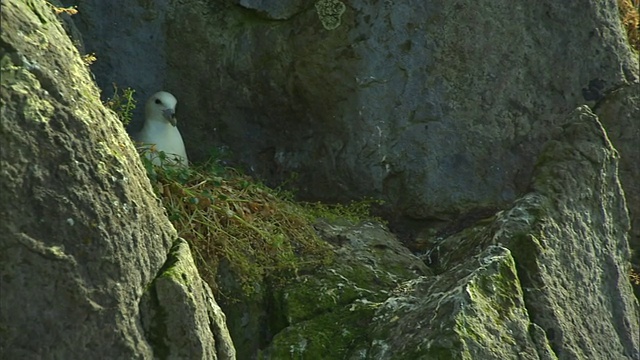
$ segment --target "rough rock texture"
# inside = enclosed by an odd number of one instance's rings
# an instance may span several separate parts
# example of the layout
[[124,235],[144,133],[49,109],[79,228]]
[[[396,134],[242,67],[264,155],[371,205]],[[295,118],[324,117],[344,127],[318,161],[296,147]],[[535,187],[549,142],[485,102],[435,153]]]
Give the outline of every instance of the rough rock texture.
[[317,226],[320,234],[330,241],[338,244],[336,262],[333,266],[318,273],[300,277],[297,281],[286,288],[275,301],[283,329],[276,334],[270,345],[263,354],[266,358],[279,359],[290,357],[303,357],[307,354],[321,354],[328,359],[348,358],[360,354],[368,348],[367,328],[372,321],[375,310],[397,285],[407,280],[431,273],[422,262],[399,243],[396,238],[378,224],[366,223],[354,226],[321,223]]
[[467,253],[467,259],[434,278],[422,278],[405,283],[377,309],[371,333],[371,346],[367,359],[556,359],[543,332],[538,344],[534,338],[533,329],[525,304],[514,261],[508,249],[493,245],[478,254]]
[[568,117],[567,125],[558,138],[547,143],[538,161],[536,168],[531,192],[515,202],[512,208],[499,213],[491,224],[474,228],[448,238],[439,245],[435,255],[443,271],[453,268],[480,247],[490,244],[500,244],[510,249],[516,264],[520,286],[524,291],[524,301],[532,323],[546,335],[542,338],[550,345],[557,359],[640,359],[640,314],[637,301],[633,296],[628,276],[630,255],[627,240],[629,224],[623,193],[618,180],[618,156],[596,116],[585,107],[580,107]]
[[[593,104],[609,90],[638,79],[638,61],[626,44],[615,0],[570,3],[547,0],[502,3],[482,1],[412,1],[399,3],[358,0],[346,2],[334,0],[276,2],[240,0],[231,3],[196,0],[161,2],[137,2],[115,1],[116,6],[95,0],[80,3],[79,25],[86,39],[88,51],[95,51],[100,61],[94,68],[100,84],[107,89],[113,81],[135,86],[143,95],[156,90],[159,85],[177,95],[188,153],[197,161],[208,157],[214,145],[229,145],[237,161],[270,180],[279,181],[297,172],[301,194],[324,199],[341,199],[369,195],[385,198],[393,211],[419,219],[448,216],[474,207],[506,205],[526,190],[534,160],[545,140],[551,137],[568,112],[585,102]],[[135,28],[117,25],[131,20]]]
[[[366,326],[370,321],[377,303],[388,297],[389,292],[401,282],[431,273],[422,261],[411,253],[382,225],[367,222],[355,225],[347,222],[338,223],[319,221],[315,227],[323,238],[335,245],[336,261],[328,267],[302,273],[284,287],[262,286],[265,290],[249,299],[241,298],[243,302],[225,302],[221,299],[221,305],[227,314],[230,331],[238,352],[238,359],[254,359],[258,354],[271,359],[305,358],[342,359],[347,354],[356,354],[352,348],[366,344]],[[219,284],[229,291],[230,287],[225,284]]]
[[632,248],[636,250],[632,260],[640,272],[640,137],[640,82],[630,86],[619,89],[608,95],[596,107],[594,111],[598,116],[606,130],[614,146],[620,152],[620,180],[624,190],[631,221],[631,233],[629,242]]
[[335,245],[335,263],[311,273],[302,273],[283,289],[268,289],[257,304],[253,298],[251,304],[235,303],[224,306],[228,316],[229,327],[238,350],[238,359],[252,359],[259,353],[266,358],[276,359],[303,358],[344,359],[348,353],[354,355],[366,347],[367,326],[370,322],[377,304],[388,297],[389,292],[401,282],[431,273],[424,263],[402,246],[398,240],[381,225],[367,222],[356,225],[348,223],[330,223],[322,221],[316,225],[320,235]]
[[[166,82],[181,98],[182,114],[192,120],[184,135],[197,143],[188,149],[196,159],[208,155],[215,139],[230,146],[237,157],[259,173],[273,179],[286,179],[291,172],[298,172],[302,193],[316,198],[333,199],[366,195],[383,196],[393,208],[411,217],[424,218],[450,214],[469,208],[507,204],[525,191],[534,159],[544,141],[552,136],[568,112],[586,102],[595,103],[605,91],[638,79],[638,62],[625,43],[625,35],[619,24],[616,1],[590,1],[580,4],[552,1],[485,2],[471,1],[412,1],[400,3],[362,1],[349,1],[337,28],[328,31],[323,25],[323,16],[315,4],[287,21],[267,21],[222,3],[186,0],[167,15],[167,59],[172,66]],[[339,11],[342,1],[316,1],[331,4]]]
[[[115,359],[152,359],[161,349],[152,341],[156,333],[142,327],[140,309],[141,300],[152,283],[159,289],[163,281],[154,279],[167,260],[167,254],[176,234],[153,193],[134,148],[116,117],[101,104],[98,91],[78,53],[61,26],[50,5],[43,1],[2,0],[0,54],[1,77],[0,84],[1,121],[0,134],[0,278],[0,353],[6,359],[75,359],[96,357]],[[224,319],[216,315],[211,301],[195,298],[190,307],[160,301],[163,310],[182,318],[182,325],[192,328],[191,335],[210,350],[217,346],[220,358],[233,358],[233,352],[224,341]],[[180,288],[164,283],[162,293],[166,297],[177,297],[183,293]],[[208,290],[198,286],[196,272],[191,261],[188,273],[195,292]],[[193,346],[177,336],[166,339],[166,346]],[[201,358],[213,359],[217,354],[211,352]],[[167,328],[175,322],[165,322]]]
[[[637,145],[640,140],[637,118],[638,57],[629,48],[619,20],[616,0],[592,1],[576,4],[546,0],[503,4],[472,1],[415,1],[399,4],[364,1],[304,0],[279,1],[239,0],[230,3],[195,0],[144,2],[90,0],[81,2],[75,21],[83,34],[89,52],[96,52],[99,60],[93,67],[98,82],[109,94],[112,82],[137,89],[139,102],[162,87],[173,92],[180,101],[179,115],[188,153],[196,162],[209,156],[215,146],[229,145],[236,160],[270,181],[279,182],[296,172],[300,194],[315,198],[333,200],[369,195],[386,199],[389,210],[405,227],[407,218],[447,220],[469,210],[502,208],[526,191],[534,161],[543,143],[557,133],[567,112],[584,103],[594,105],[612,90],[636,81],[636,86],[610,95],[598,111],[622,155],[621,173],[632,217],[632,247],[640,250],[640,198]],[[140,111],[131,128],[135,133],[142,121]],[[626,125],[620,126],[614,114],[619,109]]]
[[[217,304],[209,287],[200,277],[187,243],[183,240],[179,240],[174,245],[164,266],[141,302],[142,324],[147,334],[152,334],[151,339],[158,348],[157,357],[172,359],[235,359],[235,350],[226,326],[226,318]],[[215,337],[215,342],[211,341]]]
[[234,2],[243,7],[255,11],[256,15],[271,20],[287,20],[298,13],[311,4],[313,4],[313,0],[290,0],[276,1],[254,0],[240,0]]
[[[623,195],[617,176],[618,156],[596,116],[586,107],[580,107],[567,117],[566,125],[558,136],[546,144],[536,166],[531,192],[514,202],[511,207],[497,214],[491,222],[474,226],[443,240],[430,256],[437,264],[437,275],[426,275],[399,282],[392,288],[372,289],[375,279],[367,276],[360,282],[357,271],[328,271],[342,280],[328,283],[322,276],[307,276],[284,292],[280,309],[288,326],[276,334],[263,356],[274,359],[293,357],[310,358],[322,353],[327,358],[374,359],[640,359],[640,312],[628,278],[630,256],[627,241],[629,223]],[[332,311],[323,311],[326,298],[333,301]],[[372,238],[368,233],[354,231],[363,239]],[[358,257],[358,264],[375,263]],[[354,250],[346,246],[342,249],[346,255]]]
[[[490,222],[449,236],[425,257],[441,272],[437,277],[425,276],[398,286],[398,293],[390,293],[390,282],[378,288],[376,275],[363,282],[358,274],[328,273],[339,282],[308,274],[285,291],[285,295],[230,312],[231,331],[241,348],[241,359],[262,348],[268,357],[321,353],[354,358],[384,358],[396,353],[398,358],[538,358],[545,359],[600,358],[605,359],[638,358],[638,311],[628,283],[627,215],[616,173],[616,154],[596,118],[584,107],[566,116],[581,104],[599,105],[598,110],[622,156],[621,177],[630,199],[637,196],[636,152],[637,98],[628,84],[638,81],[638,57],[629,50],[619,22],[615,0],[574,2],[544,1],[491,2],[487,1],[344,1],[334,0],[273,2],[246,0],[227,2],[199,0],[111,2],[108,7],[98,0],[82,1],[78,24],[90,51],[96,51],[99,61],[94,68],[99,85],[108,89],[112,81],[137,88],[142,98],[161,87],[177,95],[188,153],[196,160],[203,160],[214,146],[226,144],[233,150],[235,159],[262,176],[278,182],[296,172],[301,193],[315,198],[338,199],[369,195],[385,198],[393,213],[416,219],[444,219],[473,208],[505,208]],[[353,342],[336,339],[336,329]],[[326,311],[325,296],[337,307]],[[345,288],[357,295],[339,298]],[[357,271],[366,261],[346,266]],[[535,182],[530,181],[537,158]],[[311,308],[300,312],[300,303]],[[368,334],[353,333],[356,327]]]

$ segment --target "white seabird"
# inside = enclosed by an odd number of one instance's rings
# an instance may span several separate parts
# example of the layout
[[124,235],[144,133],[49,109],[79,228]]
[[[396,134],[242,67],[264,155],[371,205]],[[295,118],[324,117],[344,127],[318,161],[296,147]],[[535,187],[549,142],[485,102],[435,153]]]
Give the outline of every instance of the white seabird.
[[162,162],[158,153],[160,151],[164,152],[169,160],[183,166],[188,166],[188,160],[181,134],[176,126],[177,122],[175,115],[175,109],[177,102],[176,98],[171,94],[164,91],[160,91],[151,96],[146,103],[145,110],[145,122],[143,127],[138,136],[138,140],[151,150],[146,152],[145,156],[158,166]]

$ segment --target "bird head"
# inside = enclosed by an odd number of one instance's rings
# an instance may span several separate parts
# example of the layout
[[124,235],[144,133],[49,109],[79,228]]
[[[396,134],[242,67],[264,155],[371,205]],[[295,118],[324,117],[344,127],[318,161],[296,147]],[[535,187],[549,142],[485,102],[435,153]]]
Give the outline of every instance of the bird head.
[[146,119],[149,120],[165,120],[175,127],[177,123],[177,120],[175,116],[175,109],[177,102],[176,98],[172,94],[162,91],[156,93],[148,99],[145,107]]

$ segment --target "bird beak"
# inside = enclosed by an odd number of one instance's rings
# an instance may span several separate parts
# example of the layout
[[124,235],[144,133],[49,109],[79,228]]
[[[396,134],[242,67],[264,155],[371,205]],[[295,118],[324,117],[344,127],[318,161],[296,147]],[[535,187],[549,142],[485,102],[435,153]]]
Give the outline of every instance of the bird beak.
[[177,123],[177,119],[175,116],[175,110],[173,109],[166,109],[164,110],[163,111],[163,115],[171,124],[171,125],[175,127]]

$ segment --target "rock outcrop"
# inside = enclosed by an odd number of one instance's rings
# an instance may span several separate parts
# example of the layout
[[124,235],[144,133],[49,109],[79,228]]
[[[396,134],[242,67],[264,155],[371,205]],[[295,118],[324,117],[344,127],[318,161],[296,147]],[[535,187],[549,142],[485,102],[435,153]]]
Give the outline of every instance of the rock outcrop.
[[[0,353],[6,359],[77,359],[95,357],[117,359],[181,358],[184,353],[195,359],[234,359],[234,351],[224,320],[207,286],[199,278],[188,251],[170,251],[172,246],[184,249],[160,204],[155,198],[136,151],[115,114],[104,107],[88,69],[62,27],[50,4],[43,1],[2,0],[0,63],[1,70],[0,95],[2,121],[0,129],[0,240]],[[188,332],[176,331],[188,327]]]
[[[593,105],[613,89],[639,81],[638,56],[630,49],[620,23],[616,1],[588,1],[580,5],[549,1],[491,4],[474,1],[411,1],[400,4],[365,1],[301,0],[274,2],[239,0],[231,3],[196,0],[145,2],[87,0],[79,4],[80,13],[75,18],[90,50],[101,59],[93,66],[99,84],[109,91],[112,82],[136,87],[142,100],[163,85],[179,96],[183,135],[191,141],[187,151],[196,161],[206,159],[214,146],[230,146],[236,162],[276,184],[296,173],[301,194],[317,199],[351,199],[366,195],[385,199],[391,213],[412,219],[447,220],[471,209],[504,207],[526,191],[535,159],[543,143],[554,136],[567,113],[583,104]],[[626,132],[634,142],[640,141],[640,133]],[[136,23],[135,31],[119,24]],[[640,180],[624,181],[624,187]]]
[[[546,144],[535,169],[533,184],[529,192],[492,218],[440,241],[427,257],[437,273],[417,272],[410,279],[392,284],[375,277],[360,276],[358,269],[365,264],[377,264],[375,260],[364,261],[359,255],[358,266],[330,269],[326,272],[342,280],[326,282],[321,274],[305,277],[284,292],[280,316],[288,326],[276,334],[264,354],[266,358],[279,359],[292,353],[293,357],[312,358],[316,354],[331,354],[326,358],[399,359],[640,359],[640,312],[628,279],[630,254],[627,239],[629,224],[624,198],[618,179],[618,156],[596,116],[586,107],[580,107],[567,117],[565,126],[557,137]],[[361,230],[356,232],[363,243],[374,238]],[[322,311],[325,298],[334,301],[331,311]],[[343,247],[344,253],[356,253],[348,242]],[[376,245],[366,250],[375,253]],[[407,263],[402,268],[407,270],[412,267]],[[306,298],[295,294],[309,294]]]
[[[0,353],[7,358],[140,358],[236,358],[230,334],[240,347],[239,358],[416,359],[640,359],[639,308],[629,283],[629,218],[621,183],[626,187],[634,220],[638,218],[637,128],[638,98],[638,62],[624,42],[614,1],[589,1],[579,5],[550,1],[493,4],[469,1],[444,1],[393,3],[291,0],[275,4],[250,0],[228,3],[194,0],[147,2],[84,0],[76,19],[88,52],[97,52],[96,76],[101,86],[138,86],[142,97],[163,87],[184,99],[179,111],[194,159],[203,158],[213,145],[226,144],[235,152],[236,159],[273,181],[297,171],[303,195],[331,199],[371,195],[387,199],[392,213],[412,219],[445,219],[475,207],[502,207],[492,217],[428,237],[429,250],[422,259],[409,252],[395,236],[379,224],[318,223],[317,231],[335,247],[335,264],[300,275],[281,289],[262,284],[256,303],[226,304],[230,332],[209,288],[200,278],[186,244],[180,240],[154,196],[134,149],[114,115],[104,107],[86,66],[46,1],[2,0],[0,50],[1,81],[0,168]],[[584,104],[595,105],[602,122]],[[617,153],[604,128],[610,129]]]
[[618,89],[605,97],[594,109],[606,130],[614,146],[620,152],[620,180],[625,193],[631,221],[630,246],[634,249],[633,262],[637,267],[636,271],[640,271],[640,147],[640,90],[640,82],[629,86]]
[[[629,201],[632,225],[631,246],[640,254],[640,177],[637,166],[640,131],[637,127],[639,66],[637,54],[630,48],[620,22],[616,1],[588,1],[580,5],[549,1],[490,4],[474,1],[446,1],[391,3],[294,0],[276,2],[241,0],[228,3],[197,0],[146,2],[86,0],[79,4],[80,13],[74,18],[90,51],[100,59],[93,67],[98,83],[109,92],[114,81],[122,86],[134,86],[142,100],[162,86],[179,95],[183,135],[191,141],[187,151],[197,161],[209,156],[214,146],[230,146],[236,162],[275,184],[296,174],[300,193],[315,199],[351,199],[366,195],[386,199],[386,209],[400,227],[433,225],[470,212],[502,208],[527,191],[533,165],[543,143],[558,133],[568,112],[583,104],[594,105],[621,156],[621,180]],[[120,24],[135,23],[135,31]],[[640,255],[633,261],[640,266]]]

